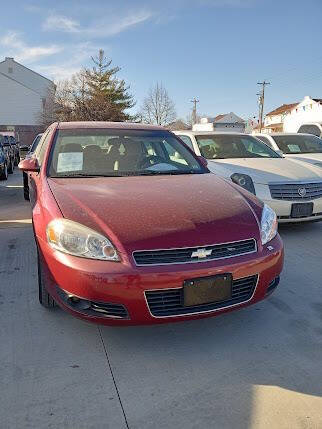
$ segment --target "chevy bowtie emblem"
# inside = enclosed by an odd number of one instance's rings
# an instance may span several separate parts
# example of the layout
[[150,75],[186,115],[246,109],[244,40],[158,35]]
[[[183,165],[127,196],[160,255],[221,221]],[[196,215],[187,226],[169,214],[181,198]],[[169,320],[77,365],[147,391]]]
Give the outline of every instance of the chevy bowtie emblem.
[[196,258],[201,259],[206,258],[206,257],[211,255],[212,251],[210,248],[210,250],[204,249],[200,248],[202,249],[197,249],[196,251],[192,252],[191,257],[192,258],[198,257]]
[[306,188],[304,187],[300,187],[298,190],[298,194],[302,197],[304,197],[306,194]]

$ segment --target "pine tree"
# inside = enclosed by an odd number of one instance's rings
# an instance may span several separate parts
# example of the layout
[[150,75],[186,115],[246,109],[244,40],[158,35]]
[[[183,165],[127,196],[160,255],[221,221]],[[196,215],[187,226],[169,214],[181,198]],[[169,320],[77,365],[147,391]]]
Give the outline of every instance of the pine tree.
[[85,69],[84,74],[86,86],[85,95],[83,98],[83,115],[85,120],[108,121],[123,121],[131,119],[130,113],[125,112],[131,108],[135,105],[133,97],[129,92],[129,89],[124,80],[117,79],[116,74],[120,71],[120,67],[111,67],[112,60],[108,60],[104,55],[104,51],[101,49],[97,57],[92,59],[94,66],[90,69]]

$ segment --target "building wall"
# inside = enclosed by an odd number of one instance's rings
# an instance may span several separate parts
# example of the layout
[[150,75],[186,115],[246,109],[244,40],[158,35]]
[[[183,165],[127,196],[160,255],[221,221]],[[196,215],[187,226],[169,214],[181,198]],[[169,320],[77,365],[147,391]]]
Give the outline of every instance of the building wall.
[[42,100],[40,95],[9,78],[0,74],[0,125],[37,125],[38,122],[37,117],[42,108]]
[[304,123],[311,122],[322,122],[322,106],[320,103],[316,102],[310,97],[306,96],[302,102],[295,108],[293,109],[289,115],[285,116],[284,121],[284,132],[297,132],[298,128]]
[[48,87],[54,87],[54,85],[51,81],[16,62],[15,62],[13,58],[9,58],[7,57],[4,62],[0,62],[0,72],[14,79],[23,84],[29,88],[32,89],[40,94],[40,96],[46,98],[48,91]]

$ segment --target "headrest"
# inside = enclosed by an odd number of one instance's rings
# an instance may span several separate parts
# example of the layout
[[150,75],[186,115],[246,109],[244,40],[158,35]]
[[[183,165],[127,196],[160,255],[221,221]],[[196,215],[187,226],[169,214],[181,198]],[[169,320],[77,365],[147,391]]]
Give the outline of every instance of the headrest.
[[84,154],[89,155],[95,155],[102,156],[102,149],[97,145],[89,145],[84,148]]
[[82,148],[81,144],[75,143],[68,143],[63,146],[61,152],[68,153],[79,152],[83,152],[83,148]]

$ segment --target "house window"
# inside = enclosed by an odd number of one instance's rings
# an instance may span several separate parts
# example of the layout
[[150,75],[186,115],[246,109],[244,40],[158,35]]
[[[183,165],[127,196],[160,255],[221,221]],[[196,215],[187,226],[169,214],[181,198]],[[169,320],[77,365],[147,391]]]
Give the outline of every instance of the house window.
[[11,74],[13,73],[13,68],[12,67],[8,67],[8,73]]
[[303,111],[305,111],[305,106],[301,107],[303,108]]
[[45,108],[46,104],[46,98],[42,98],[42,102],[43,110]]

